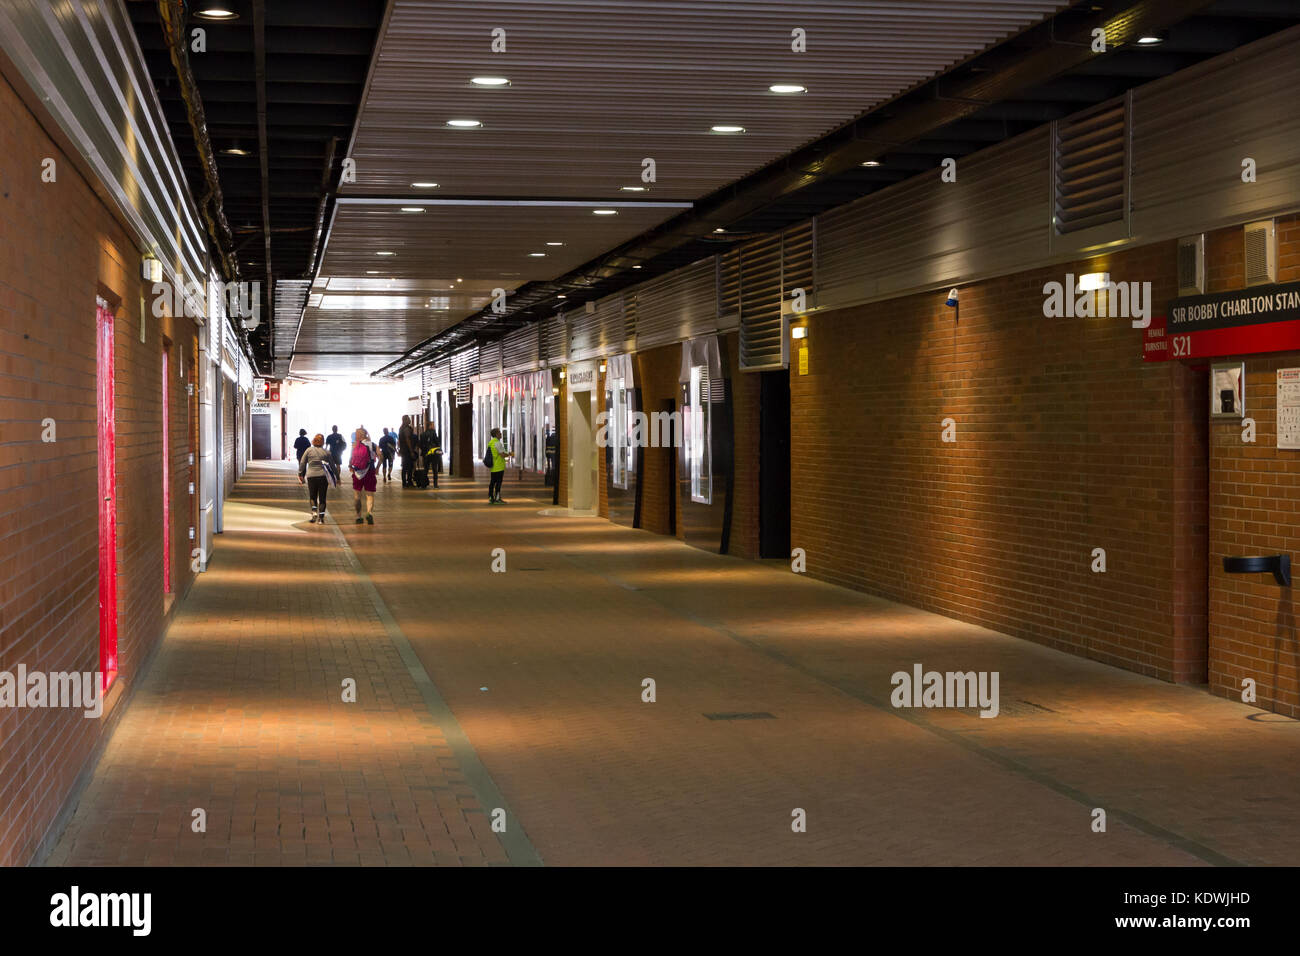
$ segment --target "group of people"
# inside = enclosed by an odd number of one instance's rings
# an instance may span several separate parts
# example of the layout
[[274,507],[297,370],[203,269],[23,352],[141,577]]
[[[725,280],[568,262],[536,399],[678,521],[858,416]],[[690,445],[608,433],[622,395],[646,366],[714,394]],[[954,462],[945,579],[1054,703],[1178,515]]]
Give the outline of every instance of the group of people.
[[[377,444],[371,441],[367,429],[359,426],[352,434],[352,449],[348,463],[352,483],[357,524],[374,524],[373,504],[380,471],[390,481],[394,456],[400,454],[402,487],[426,487],[430,476],[436,489],[442,465],[441,438],[430,423],[421,434],[415,432],[409,415],[404,415],[400,430],[395,434],[385,427]],[[301,429],[294,445],[298,458],[300,483],[307,485],[311,506],[310,524],[325,523],[328,489],[338,485],[347,441],[335,425],[328,436],[319,433],[308,440],[306,429]],[[417,473],[423,480],[417,484]]]
[[427,487],[431,480],[434,489],[438,487],[438,476],[442,469],[442,439],[431,422],[426,423],[423,432],[416,432],[411,422],[410,415],[405,415],[402,420],[402,427],[394,434],[386,427],[378,443],[382,455],[384,479],[390,481],[394,456],[401,459],[400,476],[403,488]]

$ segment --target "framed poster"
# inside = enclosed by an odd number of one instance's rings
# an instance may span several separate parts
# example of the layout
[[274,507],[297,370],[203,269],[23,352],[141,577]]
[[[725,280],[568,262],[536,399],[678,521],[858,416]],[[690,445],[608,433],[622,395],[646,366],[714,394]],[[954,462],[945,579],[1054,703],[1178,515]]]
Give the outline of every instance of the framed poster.
[[1277,429],[1276,448],[1281,449],[1300,449],[1300,368],[1277,369],[1276,421]]
[[1245,377],[1244,362],[1228,362],[1211,365],[1210,412],[1212,419],[1241,419],[1244,415],[1244,391]]

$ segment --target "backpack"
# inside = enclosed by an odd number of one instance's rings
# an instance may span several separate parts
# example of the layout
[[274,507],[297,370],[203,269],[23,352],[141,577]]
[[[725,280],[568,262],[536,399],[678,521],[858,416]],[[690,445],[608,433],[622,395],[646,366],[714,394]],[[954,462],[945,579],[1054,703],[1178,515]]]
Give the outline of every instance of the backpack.
[[495,460],[494,452],[490,442],[484,455],[483,462],[486,467],[490,470],[494,468]]

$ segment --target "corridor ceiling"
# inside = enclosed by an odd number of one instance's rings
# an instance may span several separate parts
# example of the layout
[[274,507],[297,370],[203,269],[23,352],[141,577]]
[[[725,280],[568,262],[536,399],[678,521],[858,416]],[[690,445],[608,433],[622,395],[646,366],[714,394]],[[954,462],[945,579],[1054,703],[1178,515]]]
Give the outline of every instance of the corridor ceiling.
[[[273,333],[264,322],[251,341],[262,374],[396,374],[473,337],[493,339],[510,329],[700,258],[756,233],[778,229],[933,167],[938,156],[962,156],[1289,25],[1300,17],[1292,0],[607,0],[126,0],[196,197],[206,192],[199,155],[157,10],[185,6],[188,31],[205,8],[226,7],[237,19],[207,22],[208,52],[189,56],[214,150],[242,276],[276,278]],[[1096,23],[1119,24],[1127,45],[1102,59],[1080,55],[1078,38]],[[863,168],[865,141],[883,123],[896,135],[878,167]],[[1142,24],[1158,25],[1160,42],[1148,48],[1131,42]],[[494,288],[511,290],[507,316],[486,308]],[[266,176],[260,174],[259,86],[265,106]]]
[[[291,346],[294,372],[370,372],[380,352],[402,352],[482,308],[493,286],[513,290],[528,282],[554,279],[680,213],[693,203],[1069,4],[1050,0],[936,0],[910,4],[833,0],[745,0],[490,2],[395,0],[382,33],[349,156],[356,161],[357,183],[342,185],[315,293],[336,279],[365,279],[371,270],[450,291],[430,308],[336,311],[308,307]],[[807,93],[771,92],[779,84],[806,87]],[[654,182],[642,178],[647,158],[654,161]],[[504,85],[478,85],[474,78],[504,78]],[[451,120],[478,121],[479,127],[450,127]],[[457,278],[475,294],[454,293]],[[716,132],[713,127],[743,127],[743,132]],[[381,295],[385,282],[366,286]]]

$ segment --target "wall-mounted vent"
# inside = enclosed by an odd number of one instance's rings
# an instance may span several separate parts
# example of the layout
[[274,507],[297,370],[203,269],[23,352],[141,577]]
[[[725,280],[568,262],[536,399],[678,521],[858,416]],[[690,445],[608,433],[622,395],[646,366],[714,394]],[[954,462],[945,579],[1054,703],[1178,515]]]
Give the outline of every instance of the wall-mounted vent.
[[1177,266],[1178,292],[1180,296],[1187,295],[1203,294],[1205,290],[1205,266],[1204,251],[1205,237],[1203,233],[1196,236],[1179,238],[1177,249]]
[[1107,104],[1056,125],[1053,154],[1054,188],[1054,220],[1057,233],[1062,235],[1101,225],[1125,221],[1126,215],[1128,166],[1127,97]]
[[1276,282],[1277,269],[1276,258],[1275,223],[1273,219],[1247,224],[1244,228],[1244,237],[1245,285],[1249,286]]

